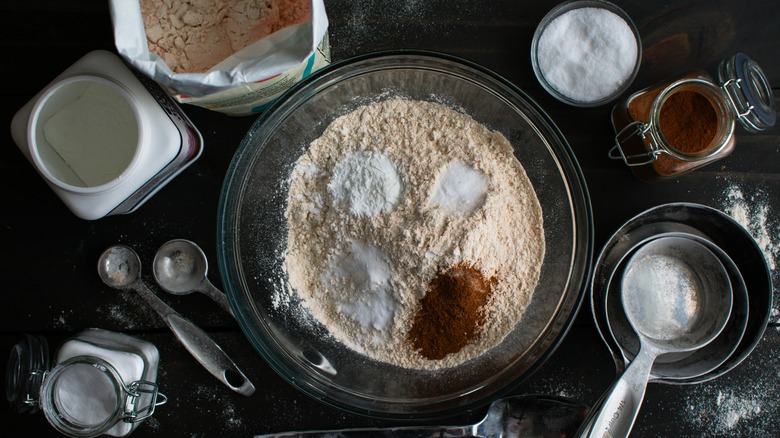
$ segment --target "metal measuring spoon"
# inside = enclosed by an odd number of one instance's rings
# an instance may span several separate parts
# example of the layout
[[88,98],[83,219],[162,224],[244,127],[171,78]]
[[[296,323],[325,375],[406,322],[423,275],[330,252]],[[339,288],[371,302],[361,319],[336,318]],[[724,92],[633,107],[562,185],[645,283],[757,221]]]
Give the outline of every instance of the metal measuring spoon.
[[703,347],[716,338],[726,325],[732,308],[732,291],[728,274],[718,257],[700,243],[683,237],[663,237],[643,245],[629,260],[621,284],[622,304],[628,320],[640,339],[640,349],[633,361],[607,392],[587,424],[587,435],[592,437],[615,436],[628,436],[641,406],[653,363],[658,356],[666,353],[690,351]]
[[207,279],[208,261],[202,249],[196,243],[183,239],[175,239],[167,242],[158,249],[153,262],[153,274],[159,286],[167,292],[177,295],[184,295],[194,292],[199,292],[208,296],[233,317],[234,315],[226,296]]
[[436,426],[348,429],[325,431],[288,432],[256,435],[252,438],[334,437],[373,437],[414,438],[428,436],[463,436],[494,437],[515,436],[527,438],[540,438],[554,436],[571,436],[577,429],[588,412],[587,406],[573,399],[555,396],[533,395],[525,395],[498,399],[491,404],[485,417],[474,425],[454,426]]
[[248,396],[254,392],[255,388],[240,369],[214,341],[201,329],[180,315],[156,296],[144,283],[141,278],[141,264],[137,253],[131,248],[124,245],[114,245],[105,250],[99,258],[97,268],[101,280],[110,287],[122,290],[132,290],[138,293],[157,312],[183,345],[201,365],[224,384],[237,393]]

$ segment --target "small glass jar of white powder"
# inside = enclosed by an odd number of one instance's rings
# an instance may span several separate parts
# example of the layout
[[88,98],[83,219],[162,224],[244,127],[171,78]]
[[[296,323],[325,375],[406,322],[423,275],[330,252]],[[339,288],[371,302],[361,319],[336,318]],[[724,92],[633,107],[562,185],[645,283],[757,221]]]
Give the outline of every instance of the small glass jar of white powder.
[[38,172],[72,212],[83,219],[93,220],[109,215],[131,213],[200,155],[202,148],[202,136],[170,97],[154,82],[133,72],[117,55],[99,50],[87,54],[51,82],[15,115],[11,127],[12,138]]
[[531,50],[531,60],[535,75],[545,90],[560,101],[574,106],[591,107],[605,104],[617,98],[628,88],[638,72],[641,61],[641,42],[638,31],[630,17],[616,5],[602,0],[567,1],[553,8],[540,22],[533,38]]
[[95,437],[103,434],[118,437],[127,436],[142,422],[154,413],[155,408],[167,400],[158,390],[156,382],[159,357],[158,349],[152,344],[124,334],[98,329],[87,329],[65,341],[56,352],[54,366],[50,366],[48,347],[45,338],[26,334],[13,348],[8,362],[6,395],[13,410],[19,413],[33,413],[43,410],[45,417],[56,430],[70,437]]

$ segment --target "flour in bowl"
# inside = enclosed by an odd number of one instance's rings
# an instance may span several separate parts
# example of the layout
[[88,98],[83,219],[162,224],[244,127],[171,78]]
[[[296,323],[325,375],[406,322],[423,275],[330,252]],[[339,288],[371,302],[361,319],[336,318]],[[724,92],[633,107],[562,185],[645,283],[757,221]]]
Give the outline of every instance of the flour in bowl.
[[[539,278],[545,247],[541,207],[531,183],[505,136],[442,104],[394,98],[359,108],[333,121],[298,161],[290,179],[287,210],[288,232],[284,264],[290,287],[285,289],[299,296],[304,306],[336,340],[375,360],[413,369],[439,369],[451,367],[476,357],[496,346],[514,329],[530,300]],[[467,270],[490,285],[489,295],[480,312],[475,338],[442,358],[430,359],[413,346],[409,334],[421,308],[421,303],[433,281],[453,268]]]

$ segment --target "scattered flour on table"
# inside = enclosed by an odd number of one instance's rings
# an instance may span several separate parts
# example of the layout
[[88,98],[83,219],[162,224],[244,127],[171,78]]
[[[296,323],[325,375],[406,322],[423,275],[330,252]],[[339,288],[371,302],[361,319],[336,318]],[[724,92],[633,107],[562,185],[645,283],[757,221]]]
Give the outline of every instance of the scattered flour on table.
[[[570,398],[580,402],[587,403],[589,399],[585,396],[588,392],[589,386],[586,381],[575,381],[569,378],[563,379],[557,376],[540,376],[533,379],[529,379],[526,392],[530,394],[537,394],[552,395]],[[565,373],[565,371],[560,372]]]
[[[348,22],[350,26],[335,26],[329,29],[334,59],[344,58],[386,46],[387,41],[394,41],[397,47],[408,46],[415,46],[431,37],[457,39],[467,39],[462,30],[462,22],[472,20],[484,13],[477,2],[447,2],[445,11],[440,3],[423,0],[397,0],[389,7],[387,1],[373,0],[361,0],[352,2],[345,2],[332,10],[338,10],[341,21]],[[440,19],[430,21],[423,26],[420,25],[420,17],[435,16]],[[415,32],[408,32],[411,27]]]
[[739,186],[732,184],[726,189],[725,196],[726,204],[724,205],[725,211],[748,230],[754,238],[763,252],[771,270],[777,269],[777,259],[780,254],[780,223],[774,222],[770,219],[770,212],[766,193],[759,191],[753,194],[745,195]]
[[225,387],[214,385],[207,386],[200,385],[196,387],[193,399],[198,401],[196,409],[200,415],[207,415],[223,426],[225,431],[233,434],[237,432],[246,433],[246,426],[241,416],[231,398],[231,394],[225,392]]
[[[290,282],[283,292],[297,295],[307,310],[340,342],[376,360],[414,369],[436,369],[454,366],[479,355],[501,342],[517,323],[530,299],[539,277],[545,246],[540,204],[530,182],[506,137],[441,104],[393,98],[359,108],[335,120],[298,161],[291,177],[288,198],[288,238],[284,264]],[[488,278],[497,278],[477,340],[441,360],[428,360],[414,350],[407,339],[418,305],[436,274],[460,263],[471,265]],[[276,295],[274,303],[283,304],[297,298]],[[357,182],[367,183],[367,188],[356,188]],[[358,174],[344,175],[347,168]]]
[[[777,403],[780,398],[780,387],[777,383],[780,378],[780,373],[774,365],[780,362],[780,352],[769,348],[762,349],[760,344],[757,349],[744,363],[740,364],[738,369],[743,373],[737,377],[734,371],[713,381],[687,387],[684,401],[688,411],[680,413],[697,436],[729,437],[736,436],[762,437],[769,436],[767,430],[777,431],[780,426],[780,408]],[[750,380],[740,377],[750,375]]]
[[[778,260],[780,256],[780,221],[774,212],[770,210],[767,193],[760,189],[747,193],[738,185],[733,183],[728,185],[724,192],[721,209],[742,225],[753,237],[765,256],[768,266],[772,273],[772,281],[775,295],[780,294],[780,268]],[[776,299],[770,317],[770,322],[780,322],[780,300]]]

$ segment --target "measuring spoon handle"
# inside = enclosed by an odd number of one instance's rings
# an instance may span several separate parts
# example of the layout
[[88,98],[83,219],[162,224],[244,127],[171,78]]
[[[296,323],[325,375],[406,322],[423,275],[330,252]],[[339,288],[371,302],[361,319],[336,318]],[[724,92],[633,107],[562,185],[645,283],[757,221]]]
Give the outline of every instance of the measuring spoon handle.
[[211,298],[214,301],[224,310],[228,313],[235,318],[235,316],[227,298],[226,294],[218,289],[206,278],[201,284],[200,291]]
[[135,289],[151,306],[162,318],[182,344],[201,365],[224,384],[237,393],[248,396],[254,393],[255,387],[226,353],[202,329],[183,317],[166,304],[141,282]]
[[581,431],[582,435],[590,438],[617,437],[628,437],[643,401],[651,369],[657,354],[653,349],[643,345],[636,357],[600,400],[600,406],[594,407],[592,413],[593,417],[585,419]]

